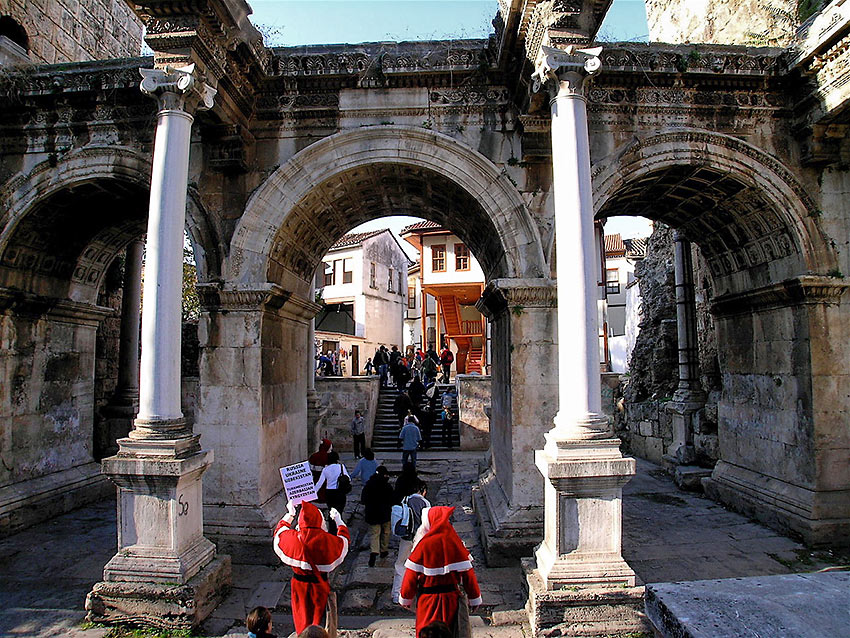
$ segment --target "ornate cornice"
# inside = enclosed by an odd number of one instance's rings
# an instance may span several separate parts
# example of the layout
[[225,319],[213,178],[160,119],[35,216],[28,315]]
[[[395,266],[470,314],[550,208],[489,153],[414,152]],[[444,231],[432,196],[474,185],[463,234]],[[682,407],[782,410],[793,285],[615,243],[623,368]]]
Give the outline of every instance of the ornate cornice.
[[821,304],[838,304],[850,289],[850,282],[845,278],[830,277],[815,275],[807,275],[745,292],[722,295],[712,300],[710,309],[712,314],[719,317],[729,317],[741,314],[746,314],[758,310],[791,306]]
[[526,308],[552,308],[557,307],[557,284],[555,280],[547,279],[495,279],[490,281],[476,304],[476,308],[491,320],[497,317],[509,309],[520,312]]
[[532,91],[537,92],[545,85],[553,98],[557,96],[574,95],[579,95],[583,93],[584,80],[588,77],[598,74],[601,67],[600,55],[602,48],[581,49],[569,46],[564,50],[546,46],[541,46],[535,64],[535,69],[532,75]]
[[41,296],[9,288],[0,288],[0,314],[11,314],[32,317],[41,317],[62,322],[95,327],[105,318],[116,314],[115,309],[90,304]]
[[236,311],[253,312],[269,312],[300,321],[307,321],[315,317],[321,309],[321,305],[293,293],[276,284],[267,283],[259,286],[250,286],[224,287],[219,283],[206,283],[196,285],[203,311],[230,312]]

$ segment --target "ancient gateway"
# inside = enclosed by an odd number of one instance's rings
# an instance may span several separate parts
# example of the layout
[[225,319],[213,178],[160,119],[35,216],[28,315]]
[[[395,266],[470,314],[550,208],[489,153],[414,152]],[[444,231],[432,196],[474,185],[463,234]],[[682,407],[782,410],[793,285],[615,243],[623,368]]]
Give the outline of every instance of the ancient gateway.
[[[525,2],[501,0],[495,35],[488,39],[269,49],[247,18],[250,8],[240,0],[135,2],[155,56],[2,71],[0,78],[0,457],[0,532],[6,534],[119,488],[118,550],[87,602],[96,617],[114,619],[157,613],[179,624],[195,624],[210,610],[229,575],[229,551],[271,560],[268,533],[286,508],[277,468],[308,456],[308,402],[312,391],[308,334],[316,311],[310,281],[326,250],[360,222],[387,215],[413,215],[435,221],[463,238],[481,263],[489,283],[478,305],[493,325],[491,462],[476,495],[490,561],[511,555],[535,556],[539,586],[550,590],[571,584],[634,586],[634,575],[620,555],[620,490],[635,470],[601,415],[597,348],[594,219],[637,214],[669,224],[698,247],[707,266],[723,389],[718,404],[719,460],[705,488],[714,498],[818,545],[850,539],[850,377],[850,210],[847,133],[850,68],[850,3],[831,2],[798,32],[795,49],[697,45],[594,45],[609,0]],[[180,285],[184,227],[194,249],[202,305],[197,399],[192,420],[180,411]],[[681,385],[674,456],[687,463],[698,394]],[[122,347],[117,371],[98,365],[107,328]],[[137,360],[142,242],[147,232],[141,363]],[[93,405],[111,378],[110,418],[95,419]],[[123,304],[111,303],[106,289],[121,291]],[[109,283],[121,261],[125,282]]]

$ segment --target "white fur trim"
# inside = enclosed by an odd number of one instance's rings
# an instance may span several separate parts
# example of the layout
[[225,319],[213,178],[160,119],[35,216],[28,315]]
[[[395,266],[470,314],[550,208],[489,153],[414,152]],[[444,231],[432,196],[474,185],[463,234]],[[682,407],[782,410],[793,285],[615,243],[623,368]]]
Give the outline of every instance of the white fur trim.
[[427,576],[435,576],[448,574],[455,571],[460,572],[466,571],[472,569],[471,555],[468,560],[458,562],[435,568],[428,568],[422,565],[413,562],[409,559],[406,560],[405,567],[415,572],[423,574]]
[[469,599],[468,604],[470,605],[469,606],[473,607],[481,605],[483,601],[481,596],[478,597],[474,599]]
[[[312,569],[310,563],[293,558],[287,555],[280,549],[279,542],[279,537],[282,532],[287,531],[287,528],[281,528],[275,535],[274,540],[273,549],[283,563],[293,567],[297,567],[309,571]],[[317,564],[316,567],[320,572],[330,572],[341,564],[347,555],[349,547],[348,539],[343,536],[338,537],[344,542],[339,557],[329,564]]]
[[409,606],[413,604],[414,600],[412,599],[408,599],[404,598],[399,595],[398,601],[398,605],[399,604],[403,606]]

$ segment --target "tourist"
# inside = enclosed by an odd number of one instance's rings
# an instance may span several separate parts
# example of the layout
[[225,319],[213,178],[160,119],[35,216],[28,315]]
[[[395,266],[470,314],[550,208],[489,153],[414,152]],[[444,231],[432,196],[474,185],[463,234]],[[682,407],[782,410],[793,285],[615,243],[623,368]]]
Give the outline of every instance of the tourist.
[[402,443],[402,461],[403,465],[410,461],[415,468],[417,457],[417,452],[419,445],[422,440],[421,432],[418,426],[418,419],[413,415],[412,411],[409,411],[405,418],[403,426],[399,434],[399,438]]
[[444,446],[450,449],[453,447],[453,435],[455,416],[452,407],[444,407],[442,414],[442,441]]
[[[344,512],[346,504],[347,496],[351,488],[350,475],[342,462],[337,452],[333,451],[328,454],[328,464],[323,470],[316,485],[317,492],[324,487],[326,488],[325,495],[325,501],[329,507],[337,509],[340,512]],[[329,525],[331,533],[335,532],[333,525]]]
[[[318,451],[312,454],[308,459],[313,478],[314,484],[318,481],[321,474],[328,462],[328,455],[332,449],[332,442],[328,439],[324,438],[321,442]],[[317,488],[318,502],[324,503],[324,492],[320,493]]]
[[388,363],[389,361],[385,346],[381,345],[375,352],[374,361],[380,376],[380,383],[381,387],[386,387],[388,384]]
[[363,452],[363,458],[360,459],[356,465],[354,470],[351,474],[351,479],[358,478],[359,477],[363,485],[365,485],[375,472],[378,466],[374,453],[370,448],[365,448]]
[[415,466],[409,462],[402,465],[402,470],[396,481],[393,496],[393,504],[400,504],[403,498],[411,495],[417,491],[417,487],[420,481]]
[[328,356],[324,354],[320,354],[318,357],[318,364],[317,373],[319,373],[323,376],[331,376],[329,373],[329,369],[332,373],[332,361]]
[[425,386],[420,379],[418,374],[413,377],[407,390],[407,392],[410,397],[414,407],[413,408],[415,413],[421,412],[421,406],[426,390]]
[[246,626],[248,630],[248,638],[277,638],[274,634],[270,633],[272,628],[272,619],[270,611],[266,607],[258,606],[251,610],[247,616],[246,621]]
[[327,614],[330,586],[328,582],[328,574],[342,563],[348,551],[350,540],[350,533],[337,510],[332,508],[329,514],[336,527],[336,535],[326,531],[326,523],[319,509],[310,502],[301,503],[297,529],[292,526],[296,511],[295,507],[290,501],[287,505],[287,513],[278,524],[274,532],[274,550],[283,563],[291,567],[294,573],[290,584],[292,614],[296,632],[303,632],[309,625],[322,625],[326,619],[330,626],[336,627],[335,605],[331,605]]
[[[438,373],[437,363],[434,358],[426,355],[421,367],[426,386],[433,383]],[[433,352],[430,349],[429,352]]]
[[330,634],[323,628],[317,625],[311,625],[298,634],[297,638],[330,638]]
[[371,357],[369,359],[368,357],[366,364],[364,368],[366,373],[368,376],[372,376],[374,369],[375,371],[375,366]]
[[403,427],[405,418],[409,411],[413,410],[414,406],[409,394],[402,392],[396,398],[393,403],[393,410],[398,418],[399,428]]
[[[422,521],[422,513],[425,508],[432,507],[427,499],[427,484],[419,478],[415,478],[415,483],[409,494],[404,495],[407,499],[407,504],[410,509],[412,519],[410,527],[410,532],[399,540],[398,554],[394,568],[394,575],[391,596],[393,602],[399,602],[399,595],[406,568],[405,564],[412,550],[414,536]],[[397,498],[399,485],[397,481],[396,488],[396,496]]]
[[448,625],[440,621],[434,621],[423,627],[419,634],[419,638],[453,638],[454,634]]
[[450,383],[450,373],[451,365],[454,360],[454,356],[447,344],[440,353],[440,367],[441,365],[443,375],[441,379],[442,383]]
[[354,417],[350,423],[349,428],[353,438],[353,444],[354,458],[359,459],[366,447],[365,440],[365,420],[360,410],[355,410]]
[[[416,631],[418,636],[424,627],[434,621],[440,621],[451,627],[456,623],[460,601],[458,585],[462,586],[468,598],[468,607],[473,608],[481,604],[482,600],[476,576],[472,566],[472,557],[449,521],[455,507],[434,506],[422,511],[422,523],[417,531],[409,558],[405,562],[406,568],[399,596],[399,603],[406,608],[411,608],[416,598]],[[470,637],[468,622],[465,627],[459,627],[458,638]]]
[[362,492],[361,501],[364,506],[364,520],[370,527],[370,550],[369,567],[374,567],[379,554],[382,560],[387,557],[389,549],[391,512],[392,508],[393,489],[389,482],[388,469],[383,465],[378,467],[375,473],[364,487]]

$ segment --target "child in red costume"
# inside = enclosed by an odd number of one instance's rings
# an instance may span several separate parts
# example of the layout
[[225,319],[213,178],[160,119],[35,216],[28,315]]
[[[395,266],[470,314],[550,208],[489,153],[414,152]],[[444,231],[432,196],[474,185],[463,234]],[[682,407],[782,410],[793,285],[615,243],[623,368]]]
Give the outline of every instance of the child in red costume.
[[408,608],[412,606],[414,598],[418,596],[416,615],[416,632],[418,636],[422,628],[436,620],[453,627],[458,608],[458,584],[462,585],[469,599],[469,607],[476,607],[482,603],[480,590],[472,564],[472,557],[452,526],[449,520],[455,508],[438,506],[424,509],[422,513],[422,523],[416,534],[412,551],[405,564],[406,568],[399,600],[400,604]]
[[339,513],[334,509],[330,509],[330,516],[338,526],[336,535],[328,534],[326,524],[320,510],[308,501],[301,504],[297,530],[291,526],[295,516],[295,505],[287,504],[288,513],[280,521],[274,531],[274,550],[281,560],[292,568],[294,573],[291,583],[291,606],[296,632],[300,634],[308,625],[322,625],[330,589],[328,574],[343,562],[349,548],[350,534]]

